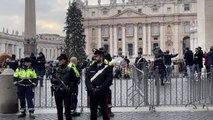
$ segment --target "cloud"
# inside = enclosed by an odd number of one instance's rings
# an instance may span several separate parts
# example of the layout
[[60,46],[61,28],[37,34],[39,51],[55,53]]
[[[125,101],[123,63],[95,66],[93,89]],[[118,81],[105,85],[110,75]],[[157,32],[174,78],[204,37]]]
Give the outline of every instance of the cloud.
[[48,30],[52,30],[50,31],[54,30],[58,30],[62,28],[62,26],[58,23],[50,21],[42,20],[38,20],[37,23],[37,27],[41,28],[39,29]]
[[[66,14],[68,6],[68,2],[73,0],[36,0],[36,11],[37,29],[37,33],[53,33],[57,34],[64,35],[63,30],[64,25],[65,27],[64,21],[65,23]],[[1,7],[0,16],[0,32],[3,27],[11,29],[10,30],[10,31],[13,29],[18,30],[23,33],[24,27],[24,6],[25,0],[1,0],[0,9]],[[97,0],[88,0],[89,4],[98,4]],[[101,4],[107,4],[111,0],[102,0]],[[122,1],[123,0],[118,0],[118,2]],[[83,2],[86,0],[82,0]]]

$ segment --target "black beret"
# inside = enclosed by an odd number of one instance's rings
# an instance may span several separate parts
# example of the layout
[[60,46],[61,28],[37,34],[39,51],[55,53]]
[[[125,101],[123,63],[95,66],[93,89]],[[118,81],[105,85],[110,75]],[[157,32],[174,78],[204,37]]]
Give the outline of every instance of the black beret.
[[29,57],[25,57],[24,60],[24,62],[31,62],[31,59]]

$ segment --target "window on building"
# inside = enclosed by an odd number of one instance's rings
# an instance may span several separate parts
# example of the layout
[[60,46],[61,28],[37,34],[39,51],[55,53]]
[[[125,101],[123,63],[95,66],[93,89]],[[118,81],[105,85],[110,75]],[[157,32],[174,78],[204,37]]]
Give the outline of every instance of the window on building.
[[122,27],[120,26],[118,26],[118,32],[117,30],[118,34],[118,37],[121,38],[122,36]]
[[109,37],[109,26],[108,25],[104,25],[102,26],[101,27],[101,31],[102,37]]
[[190,11],[190,4],[184,4],[184,11]]
[[95,36],[95,28],[92,28],[92,36]]
[[155,4],[152,9],[153,12],[156,13],[157,13],[159,9]]
[[140,47],[138,50],[138,52],[142,52],[143,54],[143,48]]
[[108,39],[104,39],[104,41],[108,41]]
[[118,48],[118,55],[121,56],[122,56],[122,48]]
[[128,44],[128,50],[129,56],[132,56],[133,54],[133,44]]
[[142,40],[142,38],[137,39],[140,40]]
[[132,24],[127,24],[126,27],[126,36],[133,36],[134,34],[134,25]]
[[142,9],[138,9],[138,12],[142,12]]
[[104,44],[104,48],[108,53],[109,51],[109,45],[108,44]]
[[155,36],[154,40],[158,40],[157,36],[156,38]]
[[157,23],[153,23],[152,26],[152,34],[157,35],[161,34],[160,33],[160,25]]
[[159,46],[159,43],[153,43],[152,45],[152,49],[153,49]]
[[116,11],[119,13],[121,13],[121,10]]
[[189,33],[190,31],[190,21],[189,23],[188,21],[184,23],[184,31],[185,33]]
[[138,35],[141,36],[143,35],[143,27],[144,26],[140,25],[138,27]]
[[118,38],[118,41],[122,41],[121,37],[119,40]]
[[95,11],[92,11],[92,16],[95,16]]
[[170,13],[171,13],[171,7],[167,7],[167,12]]
[[108,13],[108,11],[103,11],[103,15],[107,15]]

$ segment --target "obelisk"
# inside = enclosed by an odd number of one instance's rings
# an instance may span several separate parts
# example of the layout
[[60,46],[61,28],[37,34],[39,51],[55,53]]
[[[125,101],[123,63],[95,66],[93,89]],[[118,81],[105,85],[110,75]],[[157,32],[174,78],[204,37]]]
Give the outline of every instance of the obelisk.
[[36,41],[36,17],[35,4],[35,0],[25,0],[25,31],[24,35],[25,39],[24,46],[24,54],[25,56],[29,56],[32,53],[36,54],[36,50],[37,46]]
[[213,0],[198,0],[197,3],[198,6],[197,9],[198,14],[197,12],[198,28],[198,45],[202,47],[204,51],[209,51],[210,46],[213,46],[213,33],[212,35],[213,27]]

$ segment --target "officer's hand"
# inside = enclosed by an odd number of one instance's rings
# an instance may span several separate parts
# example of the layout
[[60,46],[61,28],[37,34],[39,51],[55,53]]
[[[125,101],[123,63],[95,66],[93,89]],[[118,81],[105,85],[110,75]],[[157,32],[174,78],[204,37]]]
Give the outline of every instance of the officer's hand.
[[78,84],[80,84],[80,78],[78,78],[77,83]]
[[51,81],[52,84],[58,84],[58,80],[54,78],[52,78]]
[[98,87],[94,88],[92,88],[92,92],[96,94],[100,92],[100,88]]
[[17,86],[18,84],[17,80],[16,82],[15,80],[14,85]]

